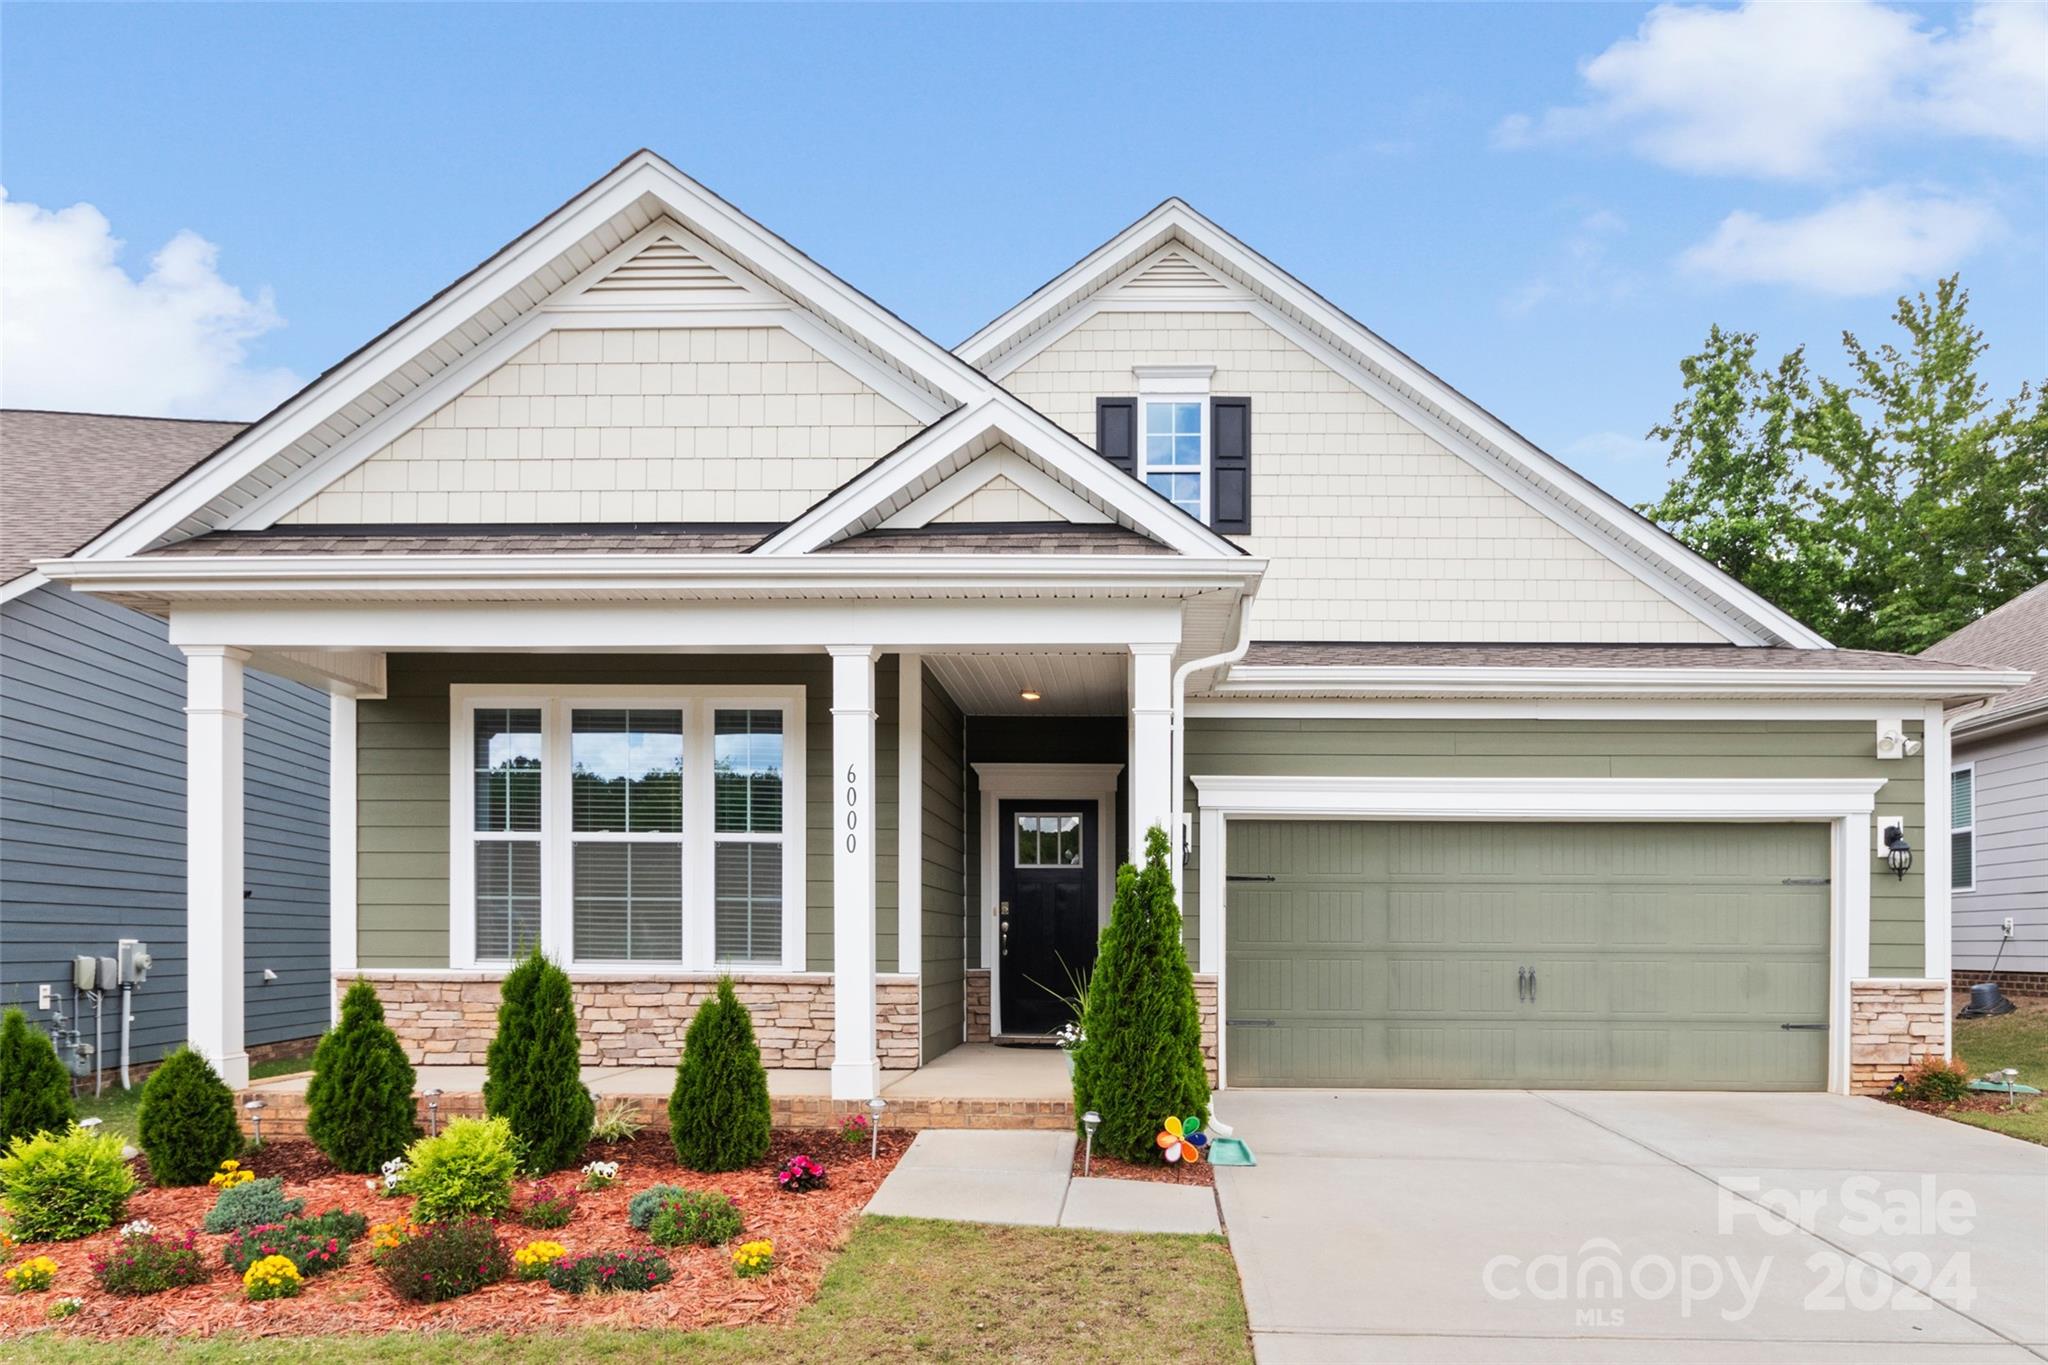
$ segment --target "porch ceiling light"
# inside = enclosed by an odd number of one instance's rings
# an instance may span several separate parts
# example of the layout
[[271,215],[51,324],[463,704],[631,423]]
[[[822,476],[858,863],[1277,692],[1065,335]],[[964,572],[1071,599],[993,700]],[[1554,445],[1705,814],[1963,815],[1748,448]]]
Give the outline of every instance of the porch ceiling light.
[[1886,863],[1901,881],[1913,864],[1913,852],[1900,827],[1892,826],[1885,830]]
[[1040,701],[1042,694],[1036,689],[1027,687],[1021,690],[1019,694],[1021,700],[1034,703]]

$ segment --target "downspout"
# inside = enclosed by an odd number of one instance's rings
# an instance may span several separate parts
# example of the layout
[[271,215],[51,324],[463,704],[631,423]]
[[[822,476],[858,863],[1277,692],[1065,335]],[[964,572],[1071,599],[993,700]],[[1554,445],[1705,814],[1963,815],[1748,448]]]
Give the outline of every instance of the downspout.
[[[1950,767],[1954,768],[1954,730],[1960,722],[1988,708],[1995,699],[1990,696],[1952,711],[1944,710],[1941,722],[1944,738],[1943,751]],[[1953,941],[1954,919],[1953,895],[1951,891],[1947,916],[1950,945],[1948,972],[1950,995],[1944,1014],[1944,1059],[1954,1059],[1953,1033],[1954,1013],[1953,985],[1954,975],[1954,946]],[[1923,781],[1931,788],[1938,779],[1947,776],[1925,773],[1923,764]]]
[[[1251,643],[1251,612],[1259,586],[1256,581],[1240,598],[1238,637],[1231,650],[1185,662],[1174,673],[1170,694],[1171,764],[1171,838],[1180,838],[1184,813],[1185,757],[1185,688],[1187,680],[1196,672],[1237,663],[1245,657]],[[1172,864],[1176,900],[1184,903],[1182,881],[1186,844],[1175,849]]]

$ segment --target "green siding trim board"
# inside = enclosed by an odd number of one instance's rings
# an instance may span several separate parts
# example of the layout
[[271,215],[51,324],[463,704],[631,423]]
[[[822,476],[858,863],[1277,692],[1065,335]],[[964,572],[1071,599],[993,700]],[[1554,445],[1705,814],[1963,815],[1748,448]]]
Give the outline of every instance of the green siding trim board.
[[[1195,717],[1187,725],[1185,772],[1193,775],[1462,777],[1809,778],[1872,778],[1885,782],[1875,798],[1878,813],[1903,813],[1911,832],[1922,829],[1924,768],[1921,760],[1877,760],[1870,720],[1559,720],[1404,717],[1379,719]],[[1924,878],[1918,865],[1902,881],[1874,863],[1871,880],[1871,975],[1878,977],[1919,977],[1925,968]],[[1186,942],[1191,958],[1198,961],[1201,938],[1199,821],[1195,849],[1182,878]],[[1187,811],[1200,809],[1192,780],[1184,791]],[[1921,726],[1909,720],[1905,730],[1917,738]]]
[[[358,703],[358,962],[366,969],[447,967],[448,963],[449,753],[450,689],[454,684],[577,686],[802,684],[806,699],[806,853],[808,874],[804,897],[808,970],[832,971],[831,770],[830,664],[824,655],[701,656],[687,655],[475,655],[397,654],[388,659],[386,699]],[[887,655],[877,665],[877,969],[896,972],[896,658]]]

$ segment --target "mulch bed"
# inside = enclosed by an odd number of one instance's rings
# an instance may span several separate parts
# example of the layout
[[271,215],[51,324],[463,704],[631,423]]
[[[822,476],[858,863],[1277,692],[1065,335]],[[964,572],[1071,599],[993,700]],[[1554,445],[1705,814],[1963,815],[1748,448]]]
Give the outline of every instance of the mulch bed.
[[[783,1321],[813,1297],[825,1269],[862,1209],[910,1143],[910,1134],[883,1132],[877,1159],[827,1131],[776,1131],[769,1159],[743,1172],[705,1176],[680,1169],[664,1133],[615,1144],[593,1143],[584,1159],[619,1162],[619,1179],[605,1192],[584,1192],[570,1224],[555,1230],[527,1229],[508,1217],[499,1228],[511,1249],[542,1238],[560,1243],[572,1254],[652,1246],[645,1233],[629,1228],[626,1209],[632,1194],[657,1183],[724,1192],[740,1205],[747,1239],[767,1237],[775,1241],[776,1270],[745,1281],[733,1275],[730,1247],[665,1249],[676,1278],[649,1292],[578,1296],[555,1291],[543,1281],[501,1283],[444,1304],[420,1305],[401,1299],[388,1287],[361,1245],[343,1267],[308,1279],[299,1297],[251,1304],[221,1255],[229,1237],[201,1234],[198,1244],[215,1273],[203,1284],[132,1299],[105,1294],[90,1274],[89,1257],[109,1251],[119,1238],[114,1229],[72,1242],[23,1246],[17,1255],[48,1254],[61,1266],[51,1292],[0,1296],[0,1338],[44,1327],[47,1306],[60,1296],[81,1296],[84,1308],[50,1330],[92,1338],[465,1331],[526,1332],[585,1326],[698,1328]],[[305,1198],[309,1216],[338,1206],[363,1214],[374,1224],[405,1218],[413,1200],[372,1193],[362,1176],[337,1173],[309,1142],[271,1142],[244,1160],[260,1176],[283,1175],[288,1194]],[[123,1221],[147,1217],[161,1233],[197,1227],[218,1192],[201,1187],[142,1189],[131,1199]],[[774,1171],[799,1151],[811,1155],[829,1170],[829,1186],[803,1195],[788,1195],[775,1186]],[[581,1181],[573,1169],[555,1178]]]
[[1981,1092],[1973,1092],[1963,1099],[1952,1103],[1933,1101],[1922,1101],[1884,1096],[1878,1097],[1884,1102],[1932,1115],[1941,1116],[1958,1111],[1986,1113],[2029,1113],[2042,1100],[2042,1096],[2014,1095],[2010,1101],[2005,1095]]
[[[1142,1164],[1097,1154],[1093,1158],[1090,1174],[1095,1177],[1208,1187],[1214,1184],[1213,1166],[1206,1161],[1190,1165],[1185,1163],[1160,1163]],[[1079,1178],[1083,1173],[1083,1153],[1077,1145],[1071,1175]]]

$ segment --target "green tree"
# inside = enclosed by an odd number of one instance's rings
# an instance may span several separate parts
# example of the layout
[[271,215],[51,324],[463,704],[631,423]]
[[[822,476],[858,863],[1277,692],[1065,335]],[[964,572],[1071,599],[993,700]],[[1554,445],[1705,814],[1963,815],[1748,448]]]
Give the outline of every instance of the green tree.
[[313,1075],[307,1090],[307,1132],[312,1141],[342,1171],[362,1173],[376,1172],[382,1163],[401,1154],[418,1134],[414,1096],[415,1074],[395,1033],[387,1026],[378,993],[367,981],[357,980],[344,996],[338,1025],[321,1040],[314,1057]]
[[187,1048],[179,1048],[151,1073],[143,1088],[138,1117],[139,1143],[148,1160],[152,1181],[161,1186],[202,1184],[211,1178],[221,1162],[236,1155],[243,1146],[233,1094],[204,1056]]
[[1870,347],[1844,332],[1848,382],[1809,377],[1802,351],[1792,351],[1768,374],[1755,368],[1756,336],[1711,329],[1703,351],[1680,362],[1684,393],[1669,422],[1650,433],[1667,444],[1676,473],[1663,499],[1640,510],[1759,593],[1842,646],[1916,652],[2048,577],[2048,406],[2029,384],[2005,404],[1994,404],[1977,372],[1987,341],[1968,321],[1968,295],[1952,275],[1928,295],[1899,299],[1894,316],[1905,344]]
[[1142,871],[1126,863],[1118,871],[1116,896],[1093,971],[1083,1023],[1086,1039],[1075,1054],[1074,1092],[1076,1116],[1093,1109],[1102,1116],[1095,1140],[1096,1150],[1132,1161],[1159,1161],[1156,1137],[1166,1117],[1207,1116],[1210,1098],[1199,1014],[1169,867],[1169,840],[1156,825],[1146,833],[1146,862]]
[[39,1132],[64,1133],[74,1117],[69,1078],[48,1036],[30,1025],[20,1009],[10,1008],[0,1020],[0,1152],[16,1137],[29,1137]]
[[669,1106],[671,1140],[681,1165],[703,1173],[738,1170],[766,1157],[770,1146],[771,1108],[767,1082],[749,1012],[737,999],[730,976],[720,978],[715,995],[700,1005],[687,1031]]
[[487,1074],[483,1091],[487,1116],[507,1118],[528,1172],[538,1174],[556,1171],[576,1162],[589,1142],[596,1104],[581,1079],[580,1044],[569,977],[535,948],[508,974],[502,986],[496,1033],[486,1054]]

